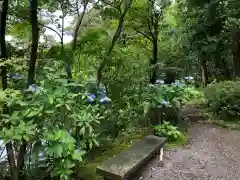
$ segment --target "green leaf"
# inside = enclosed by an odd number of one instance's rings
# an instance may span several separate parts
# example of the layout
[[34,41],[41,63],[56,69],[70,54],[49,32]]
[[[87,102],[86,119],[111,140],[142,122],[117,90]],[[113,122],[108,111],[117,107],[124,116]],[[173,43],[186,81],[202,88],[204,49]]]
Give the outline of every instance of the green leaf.
[[95,145],[95,146],[99,146],[99,144],[96,139],[94,139],[92,140]]
[[51,96],[50,98],[49,96],[49,100],[50,104],[53,104],[54,100],[55,99]]
[[46,110],[45,113],[48,114],[52,114],[56,112],[53,110]]
[[55,107],[57,108],[63,106],[63,104],[57,104]]
[[63,152],[63,146],[60,144],[56,144],[52,146],[47,148],[47,153],[50,154],[56,154],[57,156],[61,156]]
[[71,109],[68,104],[65,104],[66,108],[70,111]]
[[28,142],[30,139],[30,137],[26,135],[24,135],[23,138],[25,140]]
[[21,141],[22,140],[22,136],[19,134],[18,134],[14,136],[14,139]]
[[20,119],[19,115],[19,111],[14,111],[10,118],[12,121],[19,121]]
[[79,133],[82,135],[86,134],[85,133],[85,127],[82,127]]
[[27,106],[28,104],[24,102],[19,100],[18,103],[20,106]]
[[92,134],[93,130],[93,129],[90,125],[89,127],[89,133]]
[[27,109],[23,111],[22,112],[23,117],[24,116],[28,116],[26,115],[30,112],[30,108]]
[[35,110],[33,110],[26,116],[30,118],[31,117],[37,116],[40,112]]
[[86,154],[86,151],[80,150],[82,151],[78,151],[78,150],[74,152],[72,156],[73,159],[75,160],[82,161],[82,156]]
[[92,141],[89,141],[89,149],[91,150],[93,146],[93,145]]

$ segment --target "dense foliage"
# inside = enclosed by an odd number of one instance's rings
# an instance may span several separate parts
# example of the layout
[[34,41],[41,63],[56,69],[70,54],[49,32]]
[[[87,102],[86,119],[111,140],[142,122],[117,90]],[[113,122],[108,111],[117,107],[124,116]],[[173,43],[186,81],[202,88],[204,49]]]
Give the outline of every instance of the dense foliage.
[[230,121],[231,120],[235,120],[239,121],[239,114],[240,110],[239,103],[240,99],[239,94],[240,82],[238,81],[225,81],[227,82],[222,82],[210,85],[209,85],[205,91],[206,101],[207,99],[207,104],[211,112],[213,112],[215,116],[221,119]]
[[[234,80],[240,76],[240,4],[238,0],[174,0],[42,0],[0,0],[0,52],[1,82],[0,100],[1,106],[0,141],[5,147],[0,155],[0,163],[4,165],[4,172],[0,174],[0,179],[9,176],[12,180],[31,179],[42,178],[71,179],[78,178],[76,174],[81,174],[77,169],[79,165],[86,164],[90,156],[97,150],[104,149],[102,141],[106,139],[113,141],[125,132],[129,132],[142,126],[151,128],[155,125],[158,134],[166,136],[171,140],[178,136],[177,128],[171,125],[181,124],[181,109],[188,101],[201,96],[196,86],[208,86],[205,93],[209,108],[222,118],[237,118],[239,112],[237,95],[239,82]],[[157,113],[157,125],[151,122]],[[213,85],[208,85],[213,82],[221,82]],[[167,117],[167,113],[174,116]],[[158,126],[160,120],[163,125]]]
[[177,129],[178,128],[172,125],[168,122],[165,122],[161,125],[155,126],[154,129],[156,130],[156,134],[161,137],[166,137],[169,141],[173,141],[179,139],[181,135],[181,132]]

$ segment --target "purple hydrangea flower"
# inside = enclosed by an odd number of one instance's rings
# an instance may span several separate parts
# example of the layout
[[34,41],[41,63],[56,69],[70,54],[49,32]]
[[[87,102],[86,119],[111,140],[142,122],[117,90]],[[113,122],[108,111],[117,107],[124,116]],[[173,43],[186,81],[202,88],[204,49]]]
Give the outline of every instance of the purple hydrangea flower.
[[93,103],[96,99],[96,95],[92,93],[90,95],[89,93],[88,101],[89,103]]

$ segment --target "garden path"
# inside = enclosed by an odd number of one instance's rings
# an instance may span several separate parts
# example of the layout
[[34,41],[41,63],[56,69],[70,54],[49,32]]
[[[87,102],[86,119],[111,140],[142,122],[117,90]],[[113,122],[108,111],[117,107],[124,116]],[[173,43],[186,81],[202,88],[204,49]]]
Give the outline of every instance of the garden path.
[[152,160],[148,165],[144,167],[140,174],[133,180],[203,180],[240,180],[240,131],[231,130],[214,125],[194,121],[189,130],[189,143],[184,147],[171,149],[165,152],[164,157],[164,167],[160,167],[157,158]]

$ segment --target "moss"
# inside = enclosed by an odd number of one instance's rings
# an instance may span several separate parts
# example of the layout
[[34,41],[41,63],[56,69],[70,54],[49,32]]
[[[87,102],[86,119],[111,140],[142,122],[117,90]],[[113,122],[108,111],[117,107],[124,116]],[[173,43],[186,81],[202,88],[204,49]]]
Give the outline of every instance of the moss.
[[84,178],[84,180],[98,180],[99,178],[99,180],[102,178],[99,176],[97,176],[96,172],[96,168],[98,164],[96,163],[90,162],[92,163],[88,163],[84,165],[80,165],[78,168],[78,173],[77,171],[78,175],[76,176]]
[[237,120],[235,121],[218,120],[214,119],[210,119],[206,122],[212,124],[214,124],[220,126],[224,128],[226,128],[234,130],[240,130],[240,124]]
[[[121,135],[121,136],[116,139],[112,144],[106,143],[108,148],[105,152],[101,154],[95,151],[93,155],[92,153],[90,156],[94,155],[95,157],[88,161],[87,161],[85,165],[80,165],[78,169],[79,176],[80,178],[80,176],[84,178],[84,180],[103,180],[103,178],[97,175],[96,172],[96,168],[100,163],[108,158],[120,153],[122,151],[130,147],[138,141],[140,140],[147,135],[152,134],[152,129],[148,128],[144,129],[138,129],[134,130],[130,133]],[[187,134],[182,132],[180,138],[176,141],[172,142],[168,142],[164,148],[168,149],[176,147],[180,147],[186,145],[187,141],[188,141]]]
[[208,112],[206,109],[202,112],[202,116],[203,115],[205,116],[207,120],[205,121],[199,121],[202,123],[214,124],[220,126],[224,128],[226,128],[234,130],[240,130],[240,126],[239,119],[231,120],[232,121],[218,119],[214,116],[212,112]]
[[87,162],[83,165],[79,165],[77,172],[77,177],[81,177],[85,180],[102,180],[102,177],[98,176],[96,173],[96,168],[100,163],[108,158],[120,153],[122,151],[130,147],[138,141],[142,139],[143,137],[152,133],[152,129],[148,128],[144,128],[140,129],[137,129],[133,130],[129,133],[120,135],[115,141],[111,141],[111,144],[108,140],[107,144],[105,141],[106,147],[105,145],[106,151],[103,153],[97,151],[97,150],[92,152],[89,156],[90,156],[92,157],[87,157]]

